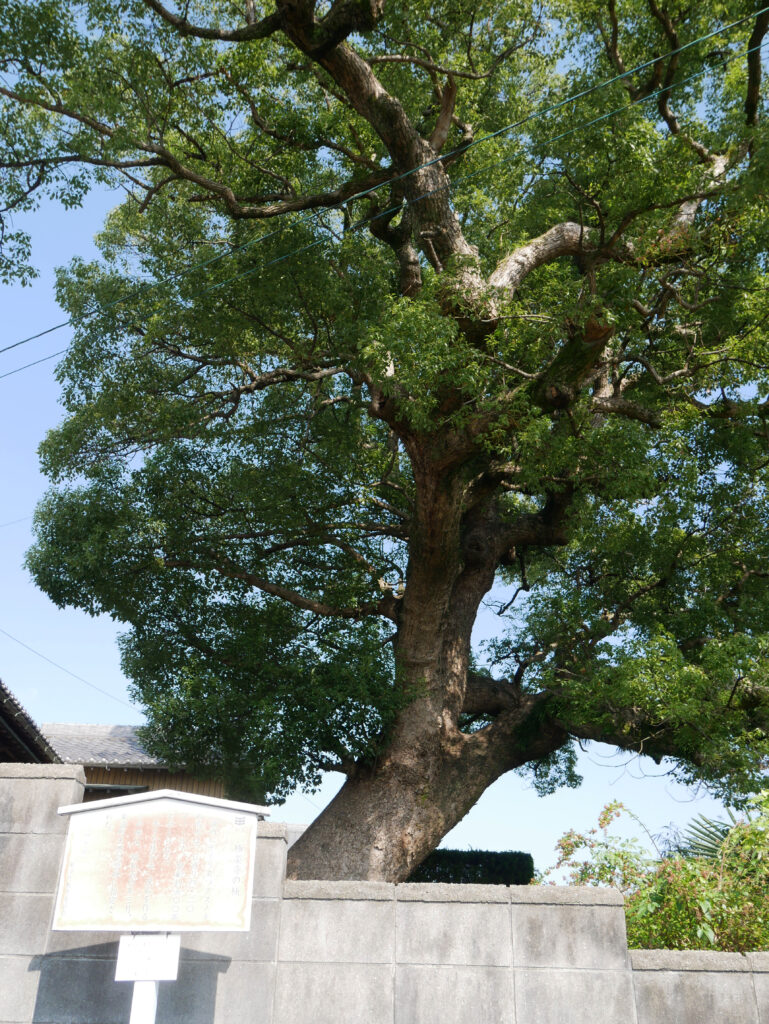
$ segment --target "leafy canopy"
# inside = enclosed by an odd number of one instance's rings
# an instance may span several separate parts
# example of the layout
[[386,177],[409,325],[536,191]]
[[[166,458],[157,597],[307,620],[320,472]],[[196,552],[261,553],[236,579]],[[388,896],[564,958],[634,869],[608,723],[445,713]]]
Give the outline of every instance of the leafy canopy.
[[[150,716],[152,741],[163,755],[276,795],[316,782],[320,769],[376,760],[397,717],[418,694],[391,642],[423,542],[420,452],[451,461],[459,524],[485,501],[516,542],[500,547],[494,574],[511,591],[486,663],[518,693],[537,698],[538,717],[564,730],[559,750],[533,762],[540,786],[570,781],[575,739],[602,739],[670,761],[674,773],[735,799],[754,788],[769,756],[767,414],[769,389],[767,131],[751,103],[761,65],[743,53],[763,25],[734,1],[663,10],[650,0],[333,4],[315,10],[312,43],[286,4],[193,2],[171,13],[143,0],[7,0],[0,12],[2,188],[8,210],[30,211],[44,192],[74,206],[95,182],[127,190],[99,236],[100,261],[75,261],[59,275],[58,297],[76,324],[72,346],[58,370],[66,417],[41,448],[54,487],[38,509],[29,569],[51,598],[127,622],[123,661]],[[31,278],[28,239],[7,225],[0,275]],[[355,93],[337,66],[360,55],[388,101]],[[439,168],[412,173],[429,151],[407,143],[406,124],[445,155]],[[536,260],[528,244],[558,227],[574,241]],[[459,719],[468,734],[487,728],[498,711],[486,708]],[[665,60],[621,80],[606,81],[659,53]],[[580,100],[540,116],[538,111],[591,88]],[[447,255],[448,226],[468,241]],[[517,252],[524,271],[513,281],[506,259]],[[689,43],[741,18],[717,37]]]

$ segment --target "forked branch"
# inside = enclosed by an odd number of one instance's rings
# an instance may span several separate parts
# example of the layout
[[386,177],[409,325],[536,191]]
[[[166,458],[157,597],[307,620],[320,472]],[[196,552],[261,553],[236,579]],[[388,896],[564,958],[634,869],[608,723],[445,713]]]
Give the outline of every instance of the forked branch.
[[145,4],[149,7],[165,21],[176,29],[181,35],[228,42],[240,42],[266,38],[281,29],[282,20],[278,10],[257,22],[255,21],[233,29],[224,29],[214,28],[192,24],[185,17],[177,15],[165,7],[157,0],[144,0]]

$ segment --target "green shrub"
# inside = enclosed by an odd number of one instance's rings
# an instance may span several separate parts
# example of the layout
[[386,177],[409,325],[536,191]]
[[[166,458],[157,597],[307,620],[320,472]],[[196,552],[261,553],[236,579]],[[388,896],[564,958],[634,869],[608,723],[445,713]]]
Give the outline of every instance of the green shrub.
[[634,948],[704,949],[731,951],[769,950],[769,791],[753,801],[757,816],[733,824],[704,856],[685,856],[678,852],[659,860],[650,858],[635,840],[622,840],[609,834],[610,823],[625,809],[618,803],[608,805],[602,813],[598,827],[584,834],[569,832],[558,842],[559,860],[554,870],[567,868],[571,884],[613,886],[624,894],[629,947]]
[[494,852],[490,851],[470,851],[439,849],[432,852],[412,873],[407,882],[437,882],[482,884],[527,885],[532,881],[534,874],[533,860],[530,854],[513,851]]

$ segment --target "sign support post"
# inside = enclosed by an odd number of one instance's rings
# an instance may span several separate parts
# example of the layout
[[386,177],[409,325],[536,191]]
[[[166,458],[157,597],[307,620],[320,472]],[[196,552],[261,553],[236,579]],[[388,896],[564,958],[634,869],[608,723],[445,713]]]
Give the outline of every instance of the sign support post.
[[115,977],[115,981],[133,981],[133,991],[130,1024],[155,1024],[159,981],[173,981],[177,980],[181,936],[167,933],[133,933],[120,938]]
[[158,990],[158,981],[134,981],[133,986],[133,992],[130,1019],[130,1024],[155,1024]]

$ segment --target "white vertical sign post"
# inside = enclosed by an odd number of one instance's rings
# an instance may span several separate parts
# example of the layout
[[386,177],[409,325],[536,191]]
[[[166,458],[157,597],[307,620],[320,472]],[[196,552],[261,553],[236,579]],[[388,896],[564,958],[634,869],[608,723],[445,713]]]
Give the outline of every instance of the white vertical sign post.
[[134,981],[131,1010],[129,1024],[155,1024],[158,990],[158,981]]
[[133,991],[130,1024],[154,1024],[156,1012],[159,981],[173,981],[177,980],[181,936],[169,934],[136,933],[121,936],[116,968],[115,981],[133,981]]
[[250,927],[257,822],[270,812],[268,808],[167,790],[58,808],[60,813],[70,816],[52,930],[121,932],[115,979],[134,983],[130,1024],[155,1024],[159,981],[177,980],[181,937],[183,931],[248,931]]

